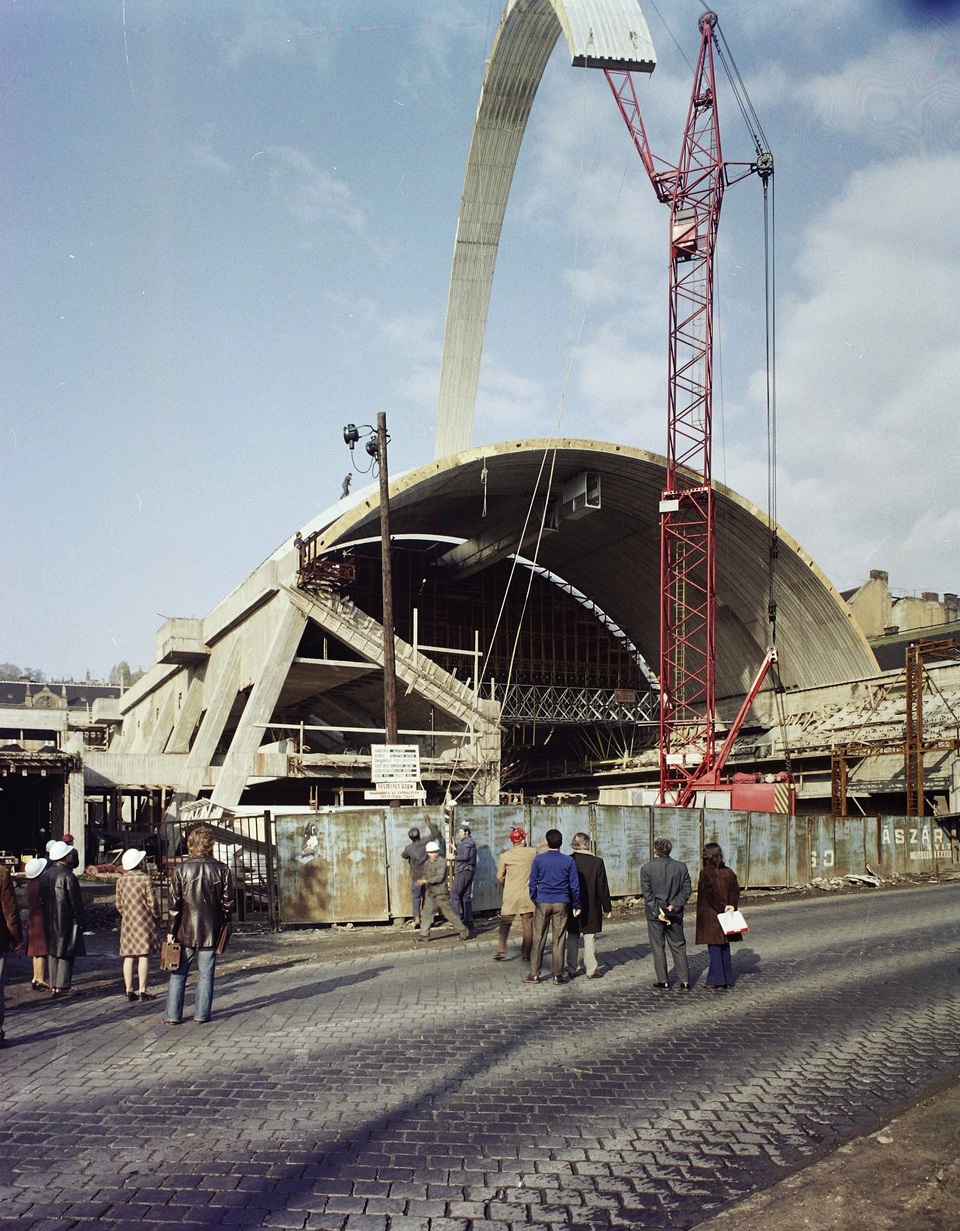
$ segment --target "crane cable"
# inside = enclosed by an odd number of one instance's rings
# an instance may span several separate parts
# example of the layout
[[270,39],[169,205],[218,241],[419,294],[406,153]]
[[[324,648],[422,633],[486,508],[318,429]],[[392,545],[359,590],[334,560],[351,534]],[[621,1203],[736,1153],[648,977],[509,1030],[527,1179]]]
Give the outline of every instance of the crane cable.
[[[779,542],[777,512],[777,401],[776,374],[776,242],[774,166],[765,134],[742,77],[720,27],[714,25],[714,44],[755,149],[757,170],[763,187],[764,277],[766,430],[767,438],[767,515],[769,535],[768,598],[769,644],[775,648],[777,636],[777,564],[779,557]],[[791,758],[785,709],[783,702],[784,692],[778,661],[772,667],[775,701],[786,772],[791,775]]]
[[[571,278],[571,296],[567,327],[567,351],[554,429],[558,438],[574,362],[591,309],[625,184],[632,155],[628,152],[625,157],[615,202],[610,214],[610,221],[597,258],[585,303],[575,335],[573,307],[578,278]],[[545,471],[549,468],[544,486],[545,495],[532,557],[532,564],[538,565],[540,548],[545,531],[556,464],[558,447],[554,445],[544,450],[536,480],[529,500],[519,542],[526,538]],[[485,659],[478,673],[476,688],[478,695],[481,682],[485,679],[497,634],[505,615],[508,599],[520,561],[517,553],[513,553],[509,575],[497,616],[489,638]],[[581,115],[581,145],[576,218],[575,263],[579,263],[586,124],[586,88],[587,74],[584,73]],[[508,689],[512,680],[524,616],[528,608],[535,570],[528,567],[528,579],[516,625],[504,689]],[[481,771],[479,764],[458,790],[455,803],[471,788]],[[450,796],[459,758],[452,764],[444,792]],[[486,512],[486,483],[484,483],[484,516]]]
[[[773,174],[763,179],[764,221],[766,385],[768,474],[767,512],[770,535],[768,581],[768,616],[771,646],[776,646],[777,620],[777,564],[779,557],[779,545],[777,503],[777,399],[776,376],[776,257],[775,234],[775,193]],[[786,774],[792,777],[788,724],[784,704],[784,689],[778,661],[772,665],[775,702]]]

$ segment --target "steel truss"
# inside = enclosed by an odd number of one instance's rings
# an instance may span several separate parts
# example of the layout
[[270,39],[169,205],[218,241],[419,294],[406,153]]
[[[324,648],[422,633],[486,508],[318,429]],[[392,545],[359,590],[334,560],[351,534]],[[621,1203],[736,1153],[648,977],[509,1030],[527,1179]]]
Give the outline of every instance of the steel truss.
[[506,723],[525,724],[577,725],[592,724],[629,724],[655,726],[659,723],[657,696],[652,692],[531,685],[495,685],[494,696],[501,706],[501,720]]

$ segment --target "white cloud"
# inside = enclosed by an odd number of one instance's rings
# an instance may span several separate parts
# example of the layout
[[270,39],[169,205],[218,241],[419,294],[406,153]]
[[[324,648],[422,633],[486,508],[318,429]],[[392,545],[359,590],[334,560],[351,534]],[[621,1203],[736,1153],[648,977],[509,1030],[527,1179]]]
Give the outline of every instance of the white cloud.
[[208,123],[202,126],[196,140],[188,147],[188,157],[191,163],[200,170],[208,171],[221,178],[230,179],[236,177],[236,169],[215,149],[216,126]]
[[391,367],[395,374],[397,393],[423,411],[435,414],[439,385],[439,375],[442,344],[439,323],[433,316],[405,314],[387,319],[380,325],[380,336],[392,356]]
[[346,184],[319,166],[304,152],[289,146],[275,146],[266,151],[270,188],[275,198],[285,210],[300,221],[312,225],[319,223],[333,224],[358,235],[366,230],[366,221],[362,210],[355,205],[352,192]]
[[[574,370],[579,394],[578,401],[583,403],[584,411],[577,415],[576,435],[621,442],[653,452],[663,453],[665,444],[666,394],[666,369],[665,340],[660,352],[641,349],[627,332],[608,322],[599,329],[578,350]],[[572,431],[568,422],[564,431]]]
[[512,373],[493,357],[489,357],[483,367],[477,397],[477,411],[474,442],[500,441],[554,434],[545,388],[540,381]]
[[233,26],[223,25],[215,35],[224,59],[232,68],[244,68],[252,59],[269,58],[287,58],[299,51],[304,33],[303,24],[287,13],[281,5],[264,0],[264,2],[248,5],[235,11],[238,19]]
[[[876,0],[802,0],[785,10],[782,6],[770,4],[746,4],[737,7],[736,20],[746,33],[756,36],[774,37],[779,43],[789,38],[791,43],[814,48],[822,54],[824,50],[824,40],[855,23],[864,23],[876,14]],[[732,37],[733,21],[728,29],[721,13],[721,27]]]
[[796,96],[828,130],[857,138],[888,155],[904,155],[922,148],[949,153],[960,147],[960,77],[957,72],[958,50],[956,42],[934,27],[911,32],[897,31],[862,58],[851,59],[840,72],[812,78],[797,88]]
[[[960,464],[960,436],[956,424],[960,387],[960,242],[944,212],[960,191],[960,155],[940,159],[904,158],[853,175],[843,194],[808,228],[799,267],[810,293],[798,296],[781,316],[778,374],[781,475],[779,518],[841,585],[854,584],[873,566],[888,569],[895,584],[954,589],[960,570],[960,509],[955,478]],[[734,485],[744,480],[737,470]]]
[[[486,20],[478,19],[476,6],[470,6],[459,0],[418,0],[417,21],[413,23],[415,59],[402,65],[400,70],[406,84],[427,93],[435,93],[438,87],[454,75],[461,75],[466,67],[467,74],[476,78],[478,95],[484,72],[484,55],[492,39],[499,13],[487,14]],[[480,48],[477,41],[484,35],[484,48]]]

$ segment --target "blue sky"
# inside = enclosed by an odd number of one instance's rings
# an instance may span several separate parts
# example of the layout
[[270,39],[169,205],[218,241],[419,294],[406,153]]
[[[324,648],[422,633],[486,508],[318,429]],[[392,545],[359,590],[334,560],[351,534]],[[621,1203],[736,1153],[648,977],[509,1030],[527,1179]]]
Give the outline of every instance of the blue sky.
[[[0,514],[3,524],[0,660],[42,667],[51,675],[104,675],[117,660],[149,666],[157,627],[167,615],[202,616],[285,538],[336,499],[349,464],[340,428],[388,412],[392,473],[432,458],[441,342],[459,197],[481,82],[504,0],[164,0],[84,0],[84,4],[0,0],[2,267],[0,307]],[[722,26],[777,160],[779,520],[843,589],[884,567],[895,591],[960,590],[957,408],[960,403],[960,17],[955,4],[807,0],[793,5],[718,5]],[[505,221],[481,374],[474,442],[566,433],[664,451],[667,287],[666,209],[656,202],[601,73],[571,68],[561,39],[534,104]],[[755,178],[728,190],[720,227],[715,475],[765,508],[767,485],[763,384],[761,192]],[[695,0],[643,5],[660,62],[641,95],[655,153],[676,159],[698,38]],[[726,157],[750,158],[750,144],[730,96],[720,95]]]

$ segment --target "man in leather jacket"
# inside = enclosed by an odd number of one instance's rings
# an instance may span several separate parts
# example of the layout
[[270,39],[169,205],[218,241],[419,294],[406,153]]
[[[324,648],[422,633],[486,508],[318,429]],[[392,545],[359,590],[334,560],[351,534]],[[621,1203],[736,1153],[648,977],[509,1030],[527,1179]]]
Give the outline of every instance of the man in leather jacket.
[[186,982],[190,967],[196,959],[198,974],[194,1021],[200,1023],[210,1021],[217,948],[222,951],[221,934],[229,922],[234,906],[234,887],[232,874],[227,866],[213,857],[214,835],[209,827],[200,825],[188,834],[188,857],[174,867],[170,880],[167,941],[175,941],[182,946],[179,968],[170,974],[164,1024],[179,1025],[182,1018]]

